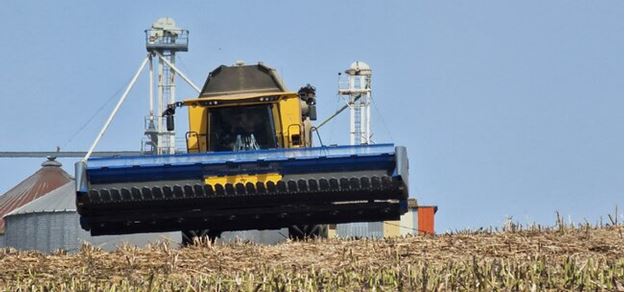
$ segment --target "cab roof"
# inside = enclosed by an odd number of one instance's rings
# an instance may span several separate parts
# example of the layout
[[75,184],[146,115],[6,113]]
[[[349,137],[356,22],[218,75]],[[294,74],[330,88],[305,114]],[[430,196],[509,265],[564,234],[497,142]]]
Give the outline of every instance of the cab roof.
[[288,92],[276,70],[261,63],[253,65],[243,65],[239,64],[232,66],[221,65],[209,74],[198,98],[225,98],[230,95],[244,95],[249,94],[254,95],[268,93],[284,93]]

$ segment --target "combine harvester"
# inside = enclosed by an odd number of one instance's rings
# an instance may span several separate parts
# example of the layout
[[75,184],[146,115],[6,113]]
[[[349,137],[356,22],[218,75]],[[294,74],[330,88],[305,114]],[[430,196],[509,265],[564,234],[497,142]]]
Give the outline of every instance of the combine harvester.
[[[186,134],[187,153],[122,157],[87,157],[76,164],[77,205],[82,227],[93,235],[102,235],[174,231],[207,235],[213,239],[225,231],[289,228],[291,238],[323,236],[323,224],[396,220],[407,211],[408,185],[408,161],[405,147],[386,144],[312,147],[315,129],[310,122],[316,120],[316,102],[315,89],[309,85],[296,92],[288,91],[275,70],[262,64],[248,65],[239,63],[232,66],[221,66],[210,73],[198,97],[170,104],[164,114],[168,130],[174,130],[174,116],[177,108],[186,107],[188,111],[189,130]],[[104,128],[92,147],[91,152],[103,134]]]

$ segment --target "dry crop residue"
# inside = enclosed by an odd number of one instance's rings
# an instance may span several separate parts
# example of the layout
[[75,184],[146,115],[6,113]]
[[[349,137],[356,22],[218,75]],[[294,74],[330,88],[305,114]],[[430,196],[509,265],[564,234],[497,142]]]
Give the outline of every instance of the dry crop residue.
[[201,244],[183,249],[160,243],[143,248],[123,246],[110,253],[85,244],[78,253],[58,253],[47,255],[42,253],[0,249],[0,287],[6,290],[26,289],[45,290],[220,290],[266,291],[281,290],[374,290],[414,290],[418,289],[437,290],[559,290],[564,289],[587,290],[623,290],[623,226],[598,227],[582,227],[546,230],[533,229],[514,232],[466,232],[454,234],[373,240],[321,240],[302,242],[292,242],[271,246],[237,243],[220,245]]

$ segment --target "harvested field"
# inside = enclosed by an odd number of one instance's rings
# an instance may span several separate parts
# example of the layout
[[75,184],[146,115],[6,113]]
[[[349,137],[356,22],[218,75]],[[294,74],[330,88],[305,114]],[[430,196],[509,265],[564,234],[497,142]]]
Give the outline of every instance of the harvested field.
[[0,286],[5,290],[71,290],[151,290],[221,291],[226,290],[260,291],[373,290],[502,290],[623,290],[623,225],[597,228],[589,226],[543,230],[536,228],[513,232],[464,232],[455,234],[376,240],[326,240],[303,242],[291,242],[274,246],[264,246],[242,243],[223,245],[200,244],[182,249],[158,243],[143,249],[124,246],[113,252],[105,252],[87,244],[76,254],[59,253],[48,255],[32,252],[20,252],[9,249],[0,250]]

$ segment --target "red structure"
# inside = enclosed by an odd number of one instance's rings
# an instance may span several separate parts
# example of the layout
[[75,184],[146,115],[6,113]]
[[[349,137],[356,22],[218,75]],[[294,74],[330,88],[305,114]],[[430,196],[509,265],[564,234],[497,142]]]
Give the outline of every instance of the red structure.
[[436,206],[418,206],[417,210],[418,216],[418,230],[420,234],[435,234],[435,214],[439,208]]

